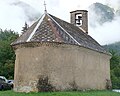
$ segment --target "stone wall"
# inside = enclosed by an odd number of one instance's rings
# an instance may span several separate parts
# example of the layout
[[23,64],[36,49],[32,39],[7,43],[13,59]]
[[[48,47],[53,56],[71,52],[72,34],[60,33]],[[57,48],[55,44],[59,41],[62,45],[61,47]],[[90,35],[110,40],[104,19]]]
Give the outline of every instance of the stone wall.
[[56,90],[72,90],[76,88],[78,89],[76,90],[93,89],[106,89],[106,80],[110,80],[110,67],[109,62],[110,64],[110,56],[103,53],[101,53],[82,47],[73,45],[61,44],[46,43],[38,44],[34,46],[26,43],[27,44],[16,45],[17,50],[16,48],[15,53],[16,53],[15,70],[15,78],[14,76],[15,81],[14,90],[18,92],[22,92],[39,91],[37,87],[38,82],[41,77],[48,77],[49,81],[49,82],[55,89]]

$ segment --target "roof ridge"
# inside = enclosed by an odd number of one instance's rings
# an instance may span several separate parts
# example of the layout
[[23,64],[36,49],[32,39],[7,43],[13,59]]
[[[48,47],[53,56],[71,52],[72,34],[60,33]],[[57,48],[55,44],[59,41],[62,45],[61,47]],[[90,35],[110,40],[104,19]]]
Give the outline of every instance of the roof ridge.
[[68,34],[66,35],[68,35],[79,45],[81,45],[78,41],[65,30],[61,25],[48,14],[47,14],[59,27],[64,31]]
[[87,32],[81,27],[77,27],[80,29],[85,33]]
[[38,28],[42,22],[45,16],[45,14],[43,14],[40,19],[38,23],[31,34],[30,35],[26,42],[29,42],[32,37],[35,33]]

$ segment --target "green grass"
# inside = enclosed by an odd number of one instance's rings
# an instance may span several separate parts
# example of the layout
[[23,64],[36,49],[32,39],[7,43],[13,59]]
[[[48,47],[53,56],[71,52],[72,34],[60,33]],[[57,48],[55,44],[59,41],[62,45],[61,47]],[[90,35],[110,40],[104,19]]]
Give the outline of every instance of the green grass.
[[80,92],[48,92],[44,93],[46,92],[42,93],[44,92],[34,93],[17,93],[13,91],[0,91],[0,96],[120,96],[120,93],[109,91],[94,91]]

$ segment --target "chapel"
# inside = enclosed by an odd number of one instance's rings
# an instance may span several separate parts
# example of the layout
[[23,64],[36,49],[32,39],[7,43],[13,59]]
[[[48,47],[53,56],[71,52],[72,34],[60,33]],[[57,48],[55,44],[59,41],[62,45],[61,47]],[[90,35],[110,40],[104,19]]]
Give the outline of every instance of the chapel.
[[88,11],[86,10],[77,10],[70,12],[70,23],[63,20],[51,14],[47,13],[47,11],[35,22],[15,41],[11,44],[15,51],[16,57],[15,63],[14,84],[14,90],[17,92],[27,92],[50,91],[54,91],[77,90],[86,90],[91,89],[100,90],[107,89],[110,85],[110,61],[111,55],[95,40],[89,35],[88,28]]

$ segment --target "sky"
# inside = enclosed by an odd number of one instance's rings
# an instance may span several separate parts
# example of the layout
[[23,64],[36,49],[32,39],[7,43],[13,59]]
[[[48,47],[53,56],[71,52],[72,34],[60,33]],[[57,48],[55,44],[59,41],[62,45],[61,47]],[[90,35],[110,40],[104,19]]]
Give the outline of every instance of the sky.
[[[0,0],[0,28],[5,29],[11,29],[19,33],[21,33],[22,28],[24,25],[25,21],[30,25],[34,23],[44,12],[44,0]],[[96,2],[99,2],[103,4],[106,4],[113,8],[117,10],[119,7],[120,9],[120,0],[46,0],[46,4],[47,12],[51,14],[64,20],[69,22],[70,20],[70,13],[68,12],[73,11],[79,9],[84,10],[88,10],[88,7],[92,4]],[[106,22],[105,24],[101,25],[99,25],[95,27],[94,28],[89,25],[89,35],[90,35],[101,44],[103,45],[105,44],[109,44],[115,42],[120,41],[120,32],[119,28],[120,22],[120,17],[115,17],[113,21],[111,22]],[[91,20],[94,19],[93,17]]]

